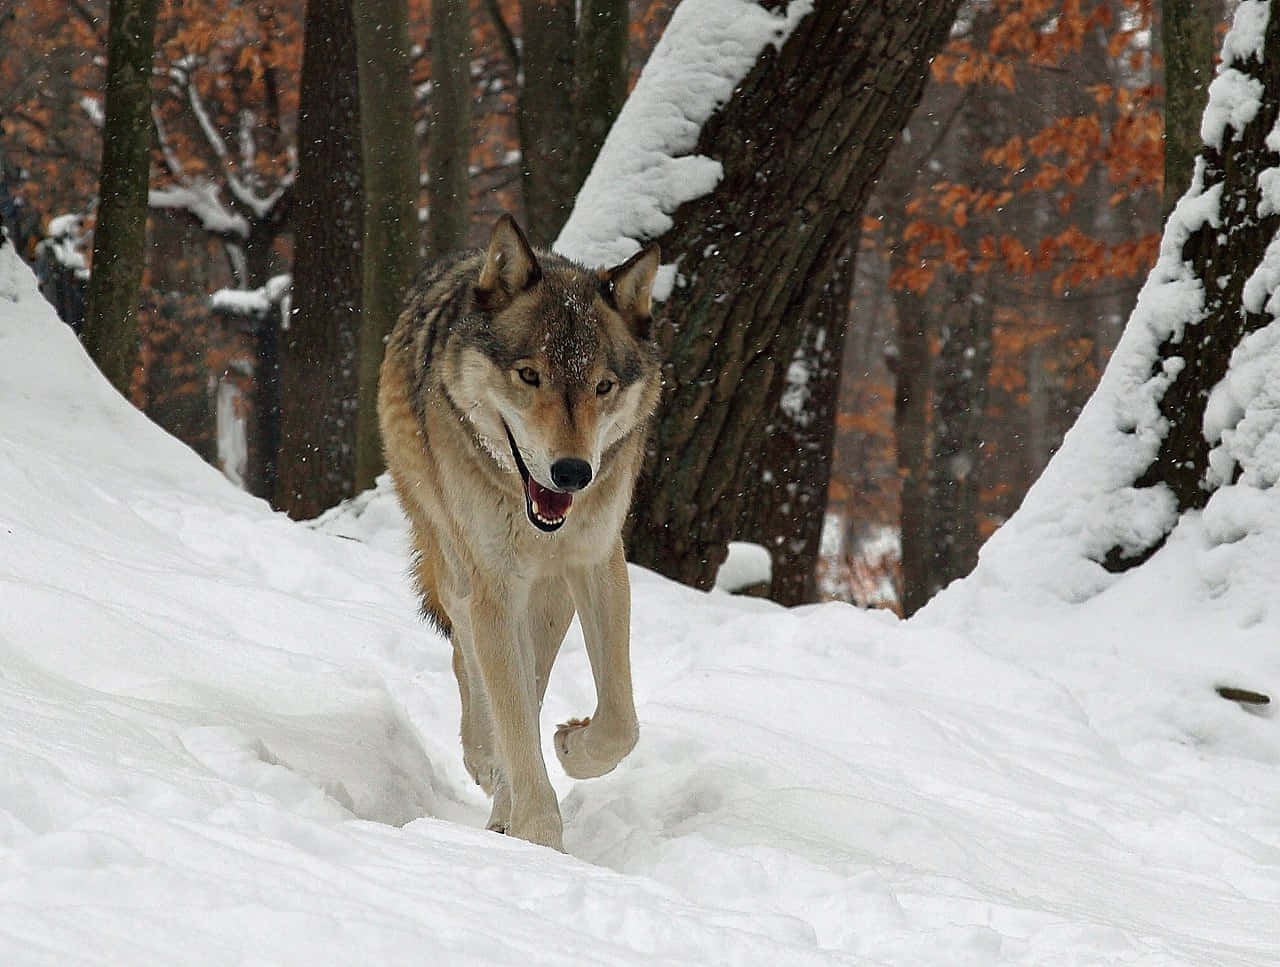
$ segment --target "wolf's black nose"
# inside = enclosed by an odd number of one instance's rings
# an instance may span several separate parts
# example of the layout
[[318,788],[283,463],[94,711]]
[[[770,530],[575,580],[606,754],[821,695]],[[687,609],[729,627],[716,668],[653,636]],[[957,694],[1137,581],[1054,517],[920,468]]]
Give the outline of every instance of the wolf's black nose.
[[592,478],[592,469],[589,463],[580,459],[572,458],[564,458],[555,461],[550,467],[553,484],[558,488],[564,491],[574,492],[582,490],[589,484]]

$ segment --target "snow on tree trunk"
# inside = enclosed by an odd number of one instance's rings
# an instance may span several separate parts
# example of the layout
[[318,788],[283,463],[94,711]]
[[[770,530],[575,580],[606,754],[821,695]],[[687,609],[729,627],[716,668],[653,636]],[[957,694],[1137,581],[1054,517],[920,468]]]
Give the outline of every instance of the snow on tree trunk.
[[[1280,283],[1280,246],[1275,242],[1280,225],[1280,72],[1280,16],[1272,16],[1263,36],[1236,29],[1225,46],[1223,69],[1210,87],[1210,101],[1201,127],[1205,145],[1197,161],[1192,186],[1173,214],[1162,247],[1162,264],[1176,247],[1180,262],[1166,286],[1197,289],[1185,315],[1174,313],[1152,321],[1151,333],[1161,335],[1148,383],[1160,412],[1161,445],[1135,482],[1136,489],[1171,493],[1176,513],[1203,508],[1212,490],[1243,472],[1229,448],[1210,454],[1244,416],[1227,385],[1219,392],[1212,411],[1208,409],[1236,351],[1247,335],[1266,326],[1272,318],[1265,305]],[[1160,547],[1171,526],[1139,542],[1117,540],[1104,559],[1109,569],[1120,570],[1136,565]],[[1236,26],[1269,17],[1267,2],[1242,3]]]
[[1161,550],[1179,522],[1195,513],[1215,541],[1238,542],[1265,518],[1259,507],[1273,500],[1280,479],[1280,202],[1280,12],[1275,1],[1243,0],[1228,34],[1201,128],[1203,144],[1191,186],[1166,225],[1160,253],[1097,391],[1019,510],[982,550],[982,580],[1012,586],[1033,583],[1071,601],[1091,597]]
[[776,412],[804,325],[817,310],[832,265],[854,237],[873,181],[923,88],[930,58],[945,39],[957,6],[955,0],[885,3],[803,2],[758,4],[738,0],[685,0],[675,14],[605,145],[556,246],[570,255],[601,263],[628,256],[641,238],[658,238],[675,283],[655,332],[666,359],[663,404],[647,466],[637,489],[629,546],[632,559],[686,583],[709,588],[748,500],[781,500],[782,495],[759,486],[764,428]]

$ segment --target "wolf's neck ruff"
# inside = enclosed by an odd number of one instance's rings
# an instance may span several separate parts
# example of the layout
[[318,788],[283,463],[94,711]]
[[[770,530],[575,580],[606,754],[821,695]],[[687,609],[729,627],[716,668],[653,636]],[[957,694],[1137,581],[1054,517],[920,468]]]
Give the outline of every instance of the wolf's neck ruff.
[[504,420],[503,424],[515,463],[522,480],[526,498],[526,512],[531,523],[540,530],[546,532],[556,531],[565,523],[573,500],[572,494],[544,487],[533,478],[524,462],[511,430]]

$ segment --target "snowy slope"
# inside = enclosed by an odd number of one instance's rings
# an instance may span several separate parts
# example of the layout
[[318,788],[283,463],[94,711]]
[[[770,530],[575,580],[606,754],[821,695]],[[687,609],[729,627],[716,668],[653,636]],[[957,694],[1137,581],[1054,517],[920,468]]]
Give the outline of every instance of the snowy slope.
[[[1280,640],[1269,600],[1275,569],[1241,576],[1186,535],[1086,605],[1018,589],[995,574],[980,574],[912,623],[836,605],[786,611],[767,603],[699,593],[634,570],[634,650],[641,744],[611,776],[578,784],[559,775],[568,857],[482,831],[486,808],[461,767],[448,645],[418,623],[403,572],[401,522],[385,493],[368,496],[314,528],[293,524],[242,494],[126,405],[103,383],[7,248],[0,249],[0,964],[36,964],[1015,964],[1270,965],[1280,962],[1280,748],[1274,718],[1250,715],[1211,692],[1217,678],[1280,687],[1263,645]],[[590,675],[576,628],[549,688],[544,724],[592,710]]]

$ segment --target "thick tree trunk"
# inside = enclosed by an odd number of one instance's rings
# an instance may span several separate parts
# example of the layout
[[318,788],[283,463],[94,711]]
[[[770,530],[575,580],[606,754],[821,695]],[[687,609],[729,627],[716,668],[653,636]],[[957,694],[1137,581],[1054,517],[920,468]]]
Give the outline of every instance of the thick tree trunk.
[[[1246,336],[1273,321],[1269,312],[1249,311],[1244,284],[1254,276],[1268,248],[1280,234],[1280,213],[1271,202],[1263,203],[1259,174],[1280,166],[1280,150],[1268,142],[1280,118],[1280,58],[1271,55],[1280,49],[1280,5],[1273,1],[1262,49],[1267,55],[1261,63],[1256,57],[1234,62],[1235,69],[1260,84],[1256,113],[1238,129],[1228,123],[1219,147],[1202,146],[1204,199],[1217,192],[1216,212],[1183,243],[1181,257],[1202,284],[1204,304],[1198,319],[1175,339],[1168,339],[1159,346],[1153,372],[1171,376],[1157,405],[1168,427],[1154,459],[1133,483],[1137,488],[1165,487],[1173,494],[1178,513],[1205,507],[1212,491],[1209,457],[1211,445],[1205,434],[1205,415],[1211,392],[1227,371],[1233,351]],[[1144,549],[1112,548],[1103,562],[1110,570],[1121,571],[1137,566],[1162,546],[1163,538]]]
[[358,385],[357,340],[361,306],[362,181],[356,37],[350,0],[309,0],[305,30],[298,129],[299,159],[292,308],[282,342],[282,439],[276,505],[297,519],[313,517],[353,493],[355,426]]
[[803,337],[792,361],[778,411],[766,431],[766,441],[755,495],[746,503],[740,538],[758,543],[768,548],[773,563],[769,598],[789,607],[817,600],[816,572],[827,505],[845,338],[850,320],[853,254],[857,249],[857,234],[826,273],[828,279],[814,316],[805,323]]
[[660,239],[666,258],[680,257],[680,279],[654,332],[666,358],[663,403],[646,468],[637,489],[629,546],[633,560],[683,582],[706,588],[712,583],[749,495],[755,494],[766,425],[778,406],[788,365],[804,332],[797,322],[815,316],[832,266],[852,235],[890,147],[920,97],[931,58],[947,37],[958,0],[877,3],[825,0],[797,26],[780,51],[767,48],[728,104],[704,124],[696,151],[721,161],[725,175],[716,190],[678,209],[673,228]]
[[1208,86],[1214,77],[1215,29],[1222,19],[1223,9],[1222,0],[1164,0],[1160,6],[1160,38],[1163,50],[1165,85],[1165,148],[1162,216],[1166,219],[1190,183],[1195,159],[1201,145],[1200,122],[1208,97]]
[[582,0],[575,49],[574,132],[576,137],[573,189],[575,193],[585,180],[626,97],[628,73],[629,16],[627,0]]
[[577,187],[575,180],[575,140],[573,104],[575,49],[575,0],[521,0],[522,38],[521,68],[524,75],[517,102],[517,124],[522,150],[521,176],[525,209],[524,229],[533,245],[549,246],[558,235],[571,210]]
[[355,5],[358,52],[364,213],[363,220],[361,324],[360,334],[355,486],[357,491],[371,487],[383,464],[376,410],[377,385],[385,341],[397,317],[418,258],[417,196],[419,165],[413,125],[407,0],[359,0]]
[[144,263],[151,132],[151,79],[158,0],[111,0],[109,11],[107,78],[98,210],[84,336],[87,351],[114,386],[127,396],[138,357],[137,311]]
[[468,168],[472,143],[471,43],[469,5],[465,0],[434,0],[432,7],[432,67],[431,124],[428,135],[429,213],[427,228],[429,257],[435,258],[466,246],[470,220],[469,190],[470,177]]

